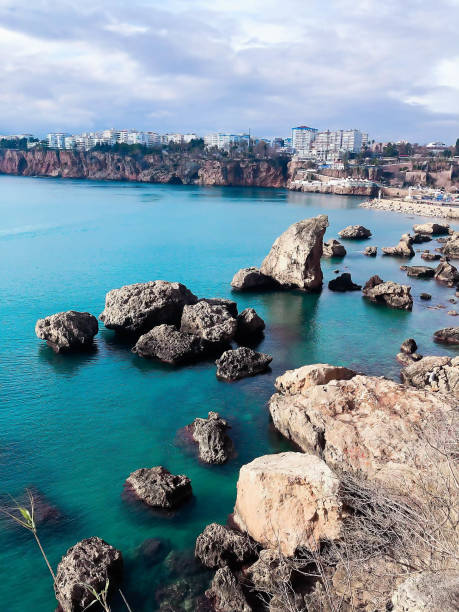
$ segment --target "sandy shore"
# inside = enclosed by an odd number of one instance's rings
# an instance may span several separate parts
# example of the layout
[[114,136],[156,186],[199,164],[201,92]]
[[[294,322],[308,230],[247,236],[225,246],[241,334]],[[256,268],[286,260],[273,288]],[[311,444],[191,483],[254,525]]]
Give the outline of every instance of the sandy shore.
[[366,208],[377,209],[403,213],[406,214],[414,214],[424,216],[436,217],[454,219],[459,219],[459,207],[440,206],[417,202],[410,202],[402,200],[386,199],[373,199],[364,202],[359,206]]

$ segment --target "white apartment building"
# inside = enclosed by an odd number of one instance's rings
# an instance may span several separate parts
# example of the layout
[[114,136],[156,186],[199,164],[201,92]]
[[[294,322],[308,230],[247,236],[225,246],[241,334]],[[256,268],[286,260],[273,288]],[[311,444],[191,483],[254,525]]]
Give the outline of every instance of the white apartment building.
[[65,138],[71,135],[67,133],[48,133],[47,136],[48,147],[55,149],[65,149]]
[[349,130],[342,130],[342,138],[341,151],[348,152],[352,152],[357,153],[361,151],[362,147],[362,131],[355,129]]
[[248,134],[241,134],[219,133],[211,133],[204,136],[204,140],[205,146],[209,148],[214,147],[224,149],[228,149],[231,144],[238,144],[242,142],[246,142],[249,143],[250,137]]
[[292,129],[292,145],[295,151],[300,155],[304,153],[309,152],[314,141],[316,137],[318,130],[307,126],[299,126]]

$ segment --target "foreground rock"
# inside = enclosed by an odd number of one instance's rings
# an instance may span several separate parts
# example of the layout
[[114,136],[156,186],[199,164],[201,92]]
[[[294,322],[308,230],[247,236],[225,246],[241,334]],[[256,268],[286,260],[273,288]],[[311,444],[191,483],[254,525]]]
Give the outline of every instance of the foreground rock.
[[405,366],[411,365],[415,361],[419,361],[423,357],[417,353],[417,344],[414,339],[410,338],[403,342],[400,348],[400,353],[397,354],[397,360]]
[[158,280],[144,283],[138,283],[111,290],[106,294],[105,308],[99,317],[107,328],[130,334],[135,334],[139,335],[148,331],[154,326],[162,324],[179,324],[184,306],[197,303],[197,297],[181,283]]
[[393,308],[407,310],[412,310],[413,303],[413,299],[410,292],[411,286],[401,285],[391,281],[385,282],[378,276],[376,275],[369,279],[362,290],[365,297],[371,301],[377,303],[381,303]]
[[237,321],[226,305],[218,304],[211,304],[205,301],[201,301],[193,305],[186,305],[183,309],[181,320],[181,331],[193,334],[211,343],[229,343],[234,337],[237,330]]
[[237,336],[240,338],[251,338],[260,336],[265,328],[265,324],[263,320],[256,312],[253,308],[247,308],[240,313],[237,319]]
[[336,239],[332,239],[323,243],[323,257],[344,257],[346,254],[346,250],[342,244]]
[[178,330],[175,326],[163,324],[155,327],[151,330],[139,338],[132,351],[141,357],[156,359],[163,362],[175,365],[192,361],[204,355],[208,348],[207,344],[201,337]]
[[278,549],[265,549],[260,551],[259,559],[247,569],[247,574],[254,586],[256,590],[266,593],[271,593],[279,590],[279,585],[286,585],[291,583],[292,573],[292,567],[284,558],[280,553]]
[[432,278],[435,274],[435,268],[427,266],[402,266],[402,269],[406,271],[406,272],[409,277],[422,278]]
[[320,265],[323,247],[323,237],[328,224],[328,216],[320,215],[314,218],[303,220],[292,225],[280,236],[275,241],[269,253],[264,260],[260,269],[263,274],[275,280],[282,286],[288,288],[296,288],[309,291],[316,291],[321,289],[323,277]]
[[436,331],[433,336],[434,340],[439,343],[452,344],[456,345],[459,344],[459,327],[451,327],[447,328],[444,328]]
[[412,246],[413,242],[413,238],[408,234],[403,234],[400,239],[398,245],[391,247],[382,247],[383,254],[401,257],[412,257],[416,254]]
[[365,248],[363,252],[364,255],[372,257],[376,257],[377,255],[377,247],[375,246],[369,246]]
[[219,612],[252,612],[252,608],[248,602],[245,594],[239,582],[234,574],[227,566],[218,570],[214,577],[210,588],[206,592],[206,597],[212,602],[213,608]]
[[341,534],[344,511],[340,499],[340,484],[338,478],[325,463],[315,455],[291,452],[281,454],[258,457],[252,462],[241,467],[237,487],[237,498],[233,517],[236,525],[265,547],[278,548],[284,554],[291,557],[300,546],[315,550],[322,539],[334,540]]
[[359,474],[397,488],[409,486],[416,472],[419,459],[426,456],[427,442],[420,433],[419,424],[421,424],[425,435],[431,430],[435,432],[436,423],[458,403],[449,396],[407,387],[382,378],[358,375],[348,380],[332,381],[327,384],[309,388],[307,394],[285,395],[278,393],[272,396],[269,406],[274,425],[281,433],[306,452],[314,451],[322,457],[332,469],[338,469]]
[[162,466],[150,468],[142,468],[135,471],[127,478],[126,483],[133,491],[137,497],[148,505],[156,508],[169,509],[175,509],[190,498],[192,495],[191,480],[184,475],[174,475]]
[[282,375],[275,379],[275,386],[278,391],[285,395],[291,395],[302,394],[307,395],[308,389],[318,385],[324,385],[333,380],[349,380],[358,374],[350,369],[340,366],[335,366],[328,364],[313,364],[303,366],[293,370],[288,370]]
[[196,540],[195,553],[196,558],[200,560],[202,564],[211,569],[228,566],[233,569],[239,568],[243,565],[253,562],[257,556],[257,551],[255,543],[245,534],[225,526],[216,523],[212,523],[206,527]]
[[69,549],[60,562],[57,568],[56,579],[54,587],[56,597],[63,612],[82,612],[92,605],[96,599],[90,589],[94,589],[98,593],[104,590],[108,580],[109,584],[108,596],[121,585],[123,570],[123,562],[121,552],[117,550],[98,537],[92,537],[81,541]]
[[272,360],[272,356],[267,354],[257,352],[247,347],[239,347],[238,349],[225,351],[220,358],[216,360],[217,370],[217,377],[226,381],[234,381],[246,377],[253,376],[259,373],[266,371]]
[[440,263],[436,269],[434,275],[436,280],[446,284],[451,287],[459,283],[459,273],[456,267],[445,261]]
[[459,232],[454,232],[448,240],[444,244],[442,251],[443,255],[456,259],[459,258]]
[[227,431],[230,427],[225,419],[220,417],[218,413],[210,411],[207,419],[200,418],[196,418],[193,423],[189,426],[192,433],[193,440],[198,443],[199,449],[199,457],[203,462],[211,464],[221,464],[227,461],[230,456],[232,449],[232,444],[231,440],[227,434]]
[[238,309],[237,304],[235,301],[225,298],[201,298],[198,302],[205,302],[213,306],[217,305],[226,307],[230,314],[236,319],[238,315]]
[[441,235],[448,234],[450,226],[447,224],[440,224],[431,222],[433,223],[429,223],[413,225],[413,231],[417,234],[437,235]]
[[94,337],[98,332],[98,323],[96,318],[89,313],[85,312],[72,311],[61,312],[38,320],[35,327],[35,332],[38,337],[46,341],[49,346],[57,353],[72,350],[78,350],[87,348],[92,345]]
[[459,574],[456,569],[451,571],[433,572],[429,572],[425,571],[411,575],[402,582],[397,588],[393,594],[391,601],[391,608],[392,612],[457,612],[459,605]]
[[275,288],[276,284],[271,278],[261,273],[259,269],[255,267],[250,267],[241,269],[235,274],[231,282],[231,286],[236,290],[243,291],[251,291],[269,289]]
[[409,365],[401,371],[401,378],[404,383],[419,388],[423,388],[443,393],[450,394],[459,399],[459,357],[453,358],[446,356],[427,356]]
[[361,290],[361,285],[354,284],[349,273],[344,273],[339,276],[331,280],[328,284],[328,288],[332,291],[342,292],[351,291]]
[[353,226],[348,226],[339,232],[338,233],[341,238],[349,240],[356,240],[369,238],[372,235],[370,230],[361,225],[351,225]]

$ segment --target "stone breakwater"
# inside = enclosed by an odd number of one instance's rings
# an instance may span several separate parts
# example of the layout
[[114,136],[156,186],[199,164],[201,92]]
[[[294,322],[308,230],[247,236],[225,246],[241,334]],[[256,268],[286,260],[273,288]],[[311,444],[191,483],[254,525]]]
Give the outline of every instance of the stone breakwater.
[[386,199],[374,199],[363,202],[360,206],[364,208],[376,209],[409,214],[445,218],[459,219],[459,207],[455,207],[441,206],[418,202],[411,202],[402,200]]

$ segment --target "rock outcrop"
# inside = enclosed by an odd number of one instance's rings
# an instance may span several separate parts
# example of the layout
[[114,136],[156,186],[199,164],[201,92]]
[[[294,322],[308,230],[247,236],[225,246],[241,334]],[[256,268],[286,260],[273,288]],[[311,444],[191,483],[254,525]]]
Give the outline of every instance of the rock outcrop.
[[123,562],[121,553],[98,537],[92,537],[81,541],[69,549],[60,562],[57,568],[56,579],[54,587],[56,597],[63,612],[82,612],[92,605],[96,599],[91,591],[93,588],[98,594],[104,590],[108,581],[109,585],[108,596],[121,585],[123,570]]
[[181,331],[193,334],[211,343],[228,343],[234,338],[238,326],[236,318],[232,314],[226,305],[216,304],[212,304],[206,301],[199,301],[198,303],[184,306],[181,318]]
[[250,579],[256,590],[266,593],[272,593],[278,590],[280,585],[287,585],[291,584],[292,576],[292,567],[277,549],[264,549],[260,551],[258,560],[247,569],[247,575]]
[[252,612],[252,608],[248,602],[245,594],[237,578],[227,566],[218,570],[214,577],[210,588],[206,592],[206,597],[213,603],[213,609],[219,612]]
[[447,224],[441,224],[430,222],[429,223],[413,225],[413,230],[416,234],[437,235],[443,235],[449,233],[450,226]]
[[179,330],[173,325],[162,324],[157,326],[139,338],[132,351],[141,357],[156,359],[163,362],[175,365],[188,362],[193,361],[204,355],[208,349],[208,345],[201,337]]
[[292,225],[280,236],[276,240],[261,266],[261,273],[273,279],[282,286],[288,288],[296,288],[308,291],[318,291],[322,286],[323,277],[320,265],[323,246],[323,237],[328,224],[328,217],[324,214],[317,217],[300,221]]
[[254,561],[257,557],[257,546],[247,535],[225,526],[215,523],[206,526],[203,532],[197,537],[195,548],[195,556],[200,560],[202,564],[211,569],[221,568],[227,566],[233,569],[239,568]]
[[284,395],[293,395],[300,394],[307,395],[309,388],[319,385],[324,385],[333,380],[349,380],[358,374],[349,368],[327,364],[313,364],[303,366],[293,370],[288,370],[282,375],[275,379],[275,388]]
[[247,347],[239,347],[238,349],[225,351],[220,358],[216,360],[217,370],[217,377],[226,381],[234,381],[246,377],[252,376],[266,371],[272,360],[272,356],[262,353],[257,352]]
[[401,257],[412,257],[416,254],[412,246],[413,242],[413,238],[408,234],[406,233],[401,236],[399,243],[393,247],[382,247],[383,254]]
[[88,312],[79,312],[71,310],[72,311],[61,312],[38,320],[35,327],[35,332],[38,337],[46,341],[49,346],[57,353],[72,350],[79,350],[89,348],[93,343],[94,336],[98,333],[98,323],[96,318]]
[[248,339],[260,336],[265,328],[265,323],[261,317],[256,312],[253,308],[247,308],[238,315],[237,322],[237,336],[241,339]]
[[444,244],[442,251],[443,255],[455,259],[459,259],[459,232],[454,232],[450,237]]
[[169,510],[177,508],[192,496],[192,489],[190,479],[184,475],[174,475],[162,466],[150,468],[141,468],[135,471],[127,478],[126,483],[140,500],[150,506]]
[[452,287],[459,283],[459,272],[455,266],[446,261],[440,263],[434,272],[435,279]]
[[198,301],[196,296],[181,283],[158,280],[144,283],[138,283],[124,286],[119,289],[114,289],[106,293],[105,308],[99,317],[107,328],[130,334],[140,335],[148,331],[154,326],[164,324],[179,324],[184,306],[194,304]]
[[420,278],[432,278],[435,274],[435,268],[427,266],[402,266],[402,269],[406,271],[407,276],[411,277]]
[[236,302],[232,300],[225,298],[201,298],[198,302],[205,302],[213,306],[217,305],[226,307],[229,312],[233,317],[237,318],[238,314],[238,307]]
[[417,344],[415,340],[410,338],[403,342],[400,348],[400,353],[397,354],[397,360],[405,366],[411,365],[413,362],[418,361],[423,357],[417,353]]
[[447,356],[426,356],[408,365],[400,373],[402,381],[406,384],[422,389],[427,389],[451,395],[459,399],[459,357],[451,358]]
[[252,462],[241,467],[237,487],[237,498],[233,517],[236,525],[265,547],[278,548],[285,555],[291,556],[300,548],[317,549],[321,539],[332,540],[338,538],[341,532],[344,513],[340,496],[340,485],[339,480],[329,467],[318,456],[299,453],[288,452],[280,454],[258,457]]
[[232,443],[227,433],[230,427],[226,420],[220,417],[218,413],[210,411],[207,419],[200,418],[196,418],[193,423],[189,426],[194,441],[198,443],[199,451],[199,457],[203,462],[211,464],[221,464],[227,461],[232,451]]
[[403,285],[390,281],[384,282],[379,276],[375,275],[368,280],[363,289],[363,295],[372,302],[384,304],[392,308],[407,310],[412,310],[413,300],[410,291],[412,287]]
[[353,282],[349,273],[344,273],[339,276],[329,281],[328,286],[331,291],[341,292],[361,290],[362,286],[354,283]]
[[393,594],[390,608],[392,612],[456,612],[459,608],[459,574],[456,569],[451,571],[435,572],[428,572],[426,571],[412,574],[399,585]]
[[346,249],[338,240],[334,239],[330,239],[329,241],[323,243],[323,257],[328,257],[333,258],[331,257],[341,258],[346,255]]
[[413,244],[421,244],[427,242],[432,241],[432,237],[431,236],[420,233],[415,233],[413,237]]
[[339,232],[338,231],[339,236],[343,239],[352,240],[357,240],[369,238],[372,234],[370,230],[361,225],[351,225],[353,226],[348,226]]
[[441,343],[459,345],[459,327],[448,327],[450,328],[445,328],[435,331],[433,337],[436,342]]
[[421,258],[427,261],[438,261],[441,257],[442,256],[438,253],[432,253],[428,251],[426,251],[421,254]]
[[240,291],[257,291],[275,288],[276,284],[271,278],[265,275],[256,267],[242,268],[235,274],[231,282],[233,289]]
[[377,247],[375,246],[369,246],[365,248],[363,252],[364,255],[372,257],[376,257],[377,255]]

